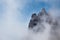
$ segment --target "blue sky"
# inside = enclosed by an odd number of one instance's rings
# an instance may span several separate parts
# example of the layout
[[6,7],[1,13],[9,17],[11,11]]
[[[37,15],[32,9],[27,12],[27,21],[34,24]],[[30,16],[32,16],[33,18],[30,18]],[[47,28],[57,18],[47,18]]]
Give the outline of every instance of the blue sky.
[[[28,2],[21,11],[23,15],[22,17],[25,19],[21,19],[26,22],[30,17],[31,17],[32,13],[37,12],[35,13],[41,12],[39,11],[43,8],[45,8],[47,12],[51,10],[60,10],[60,3],[59,5],[60,1],[60,0],[32,0],[28,1],[25,2]],[[53,15],[54,15],[54,14],[53,13]]]
[[[5,34],[7,34],[12,37],[13,36],[13,37],[16,38],[14,37],[14,34],[17,38],[18,39],[18,37],[20,37],[19,35],[23,34],[25,31],[24,30],[26,30],[27,27],[28,27],[28,24],[32,14],[36,12],[37,13],[40,12],[42,8],[45,8],[47,12],[51,14],[54,17],[60,16],[60,4],[59,3],[60,3],[60,0],[0,0],[0,32],[2,33],[0,34],[2,38],[2,40],[4,40],[4,35],[6,38],[5,40],[7,40],[8,39],[9,40],[9,39],[7,38],[8,36],[5,36]],[[12,38],[11,40],[13,40]],[[2,32],[3,31],[3,32]],[[2,35],[1,35],[2,34]]]

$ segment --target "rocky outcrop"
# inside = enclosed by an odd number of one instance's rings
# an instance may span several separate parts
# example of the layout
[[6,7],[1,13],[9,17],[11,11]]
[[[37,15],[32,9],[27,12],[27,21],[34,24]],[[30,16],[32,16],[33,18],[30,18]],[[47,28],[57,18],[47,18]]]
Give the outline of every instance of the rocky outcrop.
[[[36,13],[33,13],[31,17],[31,20],[30,19],[29,26],[28,26],[29,29],[31,29],[31,30],[33,29],[36,30],[36,28],[38,28],[37,31],[38,29],[44,29],[45,27],[43,27],[44,26],[44,22],[45,24],[49,24],[51,26],[51,30],[55,30],[60,25],[60,23],[58,23],[57,19],[52,18],[49,14],[49,13],[46,12],[46,10],[44,8],[42,8],[41,12],[38,13],[37,15]],[[43,28],[42,27],[43,27]],[[35,28],[35,29],[34,29]]]
[[[33,31],[33,33],[39,33],[41,38],[42,35],[43,38],[38,39],[41,40],[39,39],[43,40],[60,40],[60,19],[58,17],[57,19],[50,16],[52,15],[49,15],[49,12],[48,14],[44,8],[42,8],[42,9],[38,14],[34,13],[32,14],[29,24],[28,28],[30,28],[28,29]],[[42,34],[41,35],[41,33],[42,33]],[[44,37],[45,36],[47,37]],[[44,39],[44,38],[45,38],[46,39]]]
[[49,15],[44,8],[41,10],[42,11],[37,14],[35,13],[32,14],[31,19],[29,23],[29,28],[31,28],[31,29],[37,25],[39,23],[46,22],[50,24],[51,24],[52,20],[52,19]]

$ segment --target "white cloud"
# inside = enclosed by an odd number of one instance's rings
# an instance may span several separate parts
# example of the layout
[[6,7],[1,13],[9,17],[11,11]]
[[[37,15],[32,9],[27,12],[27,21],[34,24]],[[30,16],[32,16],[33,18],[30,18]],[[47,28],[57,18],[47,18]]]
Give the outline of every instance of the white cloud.
[[60,17],[60,9],[54,8],[50,8],[49,11],[50,15],[52,15],[54,17]]
[[[26,6],[26,4],[28,4],[29,2],[32,2],[27,0],[2,0],[2,1],[0,0],[0,4],[2,4],[4,6],[4,9],[3,9],[4,10],[3,13],[2,13],[3,15],[2,15],[2,19],[0,20],[0,40],[20,40],[21,36],[25,35],[25,34],[27,34],[27,28],[24,27],[22,27],[27,25],[24,25],[21,21],[18,20],[18,16],[20,16],[20,18],[23,18],[23,17],[21,17],[23,13],[21,13],[22,12],[17,10],[19,8],[21,10],[24,8],[24,6]],[[58,11],[55,10],[55,11],[52,12],[52,10],[50,10],[53,14],[54,12],[57,13]],[[44,2],[48,2],[48,0],[44,0]],[[36,0],[37,1],[37,0]],[[42,0],[43,1],[43,0]],[[56,11],[56,12],[55,11]]]
[[[18,17],[19,15],[21,19],[22,17],[21,18],[22,14],[21,11],[18,11],[18,7],[19,8],[22,10],[24,6],[25,6],[27,1],[24,3],[23,0],[2,0],[3,1],[0,0],[2,5],[4,6],[3,9],[4,7],[3,12],[1,17],[2,19],[0,21],[0,40],[20,40],[21,36],[26,34],[27,32],[27,28],[24,27],[23,28],[24,24],[22,24],[22,22],[18,20]],[[17,2],[19,1],[20,3]]]

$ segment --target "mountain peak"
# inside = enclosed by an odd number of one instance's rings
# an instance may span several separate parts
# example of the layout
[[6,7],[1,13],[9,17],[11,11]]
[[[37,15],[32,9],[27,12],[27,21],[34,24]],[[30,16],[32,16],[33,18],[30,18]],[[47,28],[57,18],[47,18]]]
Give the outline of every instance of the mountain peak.
[[40,24],[41,22],[48,21],[46,20],[51,21],[49,20],[47,19],[51,19],[47,17],[49,17],[47,12],[46,12],[45,8],[42,8],[41,12],[39,13],[38,14],[38,15],[35,13],[32,14],[29,24],[29,28],[32,28],[38,25],[38,22]]
[[41,12],[46,12],[45,9],[46,8],[42,8]]
[[[60,32],[59,31],[60,31],[60,19],[58,18],[58,19],[56,19],[52,17],[46,12],[45,8],[42,8],[42,10],[38,13],[38,15],[35,13],[33,13],[28,26],[29,25],[28,27],[30,32],[29,33],[32,32],[34,34],[34,36],[33,35],[30,36],[31,38],[34,38],[34,37],[36,38],[38,36],[38,38],[36,40],[40,40],[40,39],[42,40],[50,40],[51,39],[51,40],[55,40],[56,37],[56,40],[60,40]],[[36,35],[36,37],[35,37],[35,33],[38,34],[38,35]],[[47,35],[46,39],[45,37]],[[40,36],[38,36],[39,34]],[[39,37],[40,39],[38,39]],[[35,39],[32,39],[35,40]],[[45,35],[43,36],[43,35]],[[40,38],[40,37],[42,37]],[[29,34],[30,35],[30,34]],[[41,35],[40,34],[41,34]],[[47,34],[48,34],[48,35]],[[55,35],[56,34],[56,35]],[[33,36],[33,37],[32,36]],[[43,38],[44,37],[44,38]],[[42,39],[41,39],[42,38]],[[45,39],[44,38],[45,38]]]
[[[42,8],[41,12],[39,13],[38,14],[38,15],[35,13],[32,14],[31,19],[29,24],[29,28],[34,26],[34,25],[38,23],[38,20],[41,20],[39,16],[47,15],[45,8]],[[41,18],[42,18],[42,17],[41,16]]]
[[42,8],[38,15],[40,16],[47,15],[48,15],[48,14],[45,9],[46,8]]

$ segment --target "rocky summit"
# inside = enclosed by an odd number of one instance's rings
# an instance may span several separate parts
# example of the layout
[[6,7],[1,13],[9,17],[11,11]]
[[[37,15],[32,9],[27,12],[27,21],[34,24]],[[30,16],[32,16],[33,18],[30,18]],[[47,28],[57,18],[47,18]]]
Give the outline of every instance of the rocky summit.
[[[41,34],[41,36],[39,40],[60,40],[60,22],[59,19],[57,19],[52,17],[51,16],[49,13],[46,12],[45,8],[42,8],[42,10],[37,15],[36,13],[33,13],[30,20],[28,28],[30,30],[33,31],[33,33],[38,33]],[[45,38],[44,36],[46,36]],[[43,36],[43,37],[42,36]],[[42,37],[42,38],[41,37]],[[38,39],[37,40],[38,40]]]

